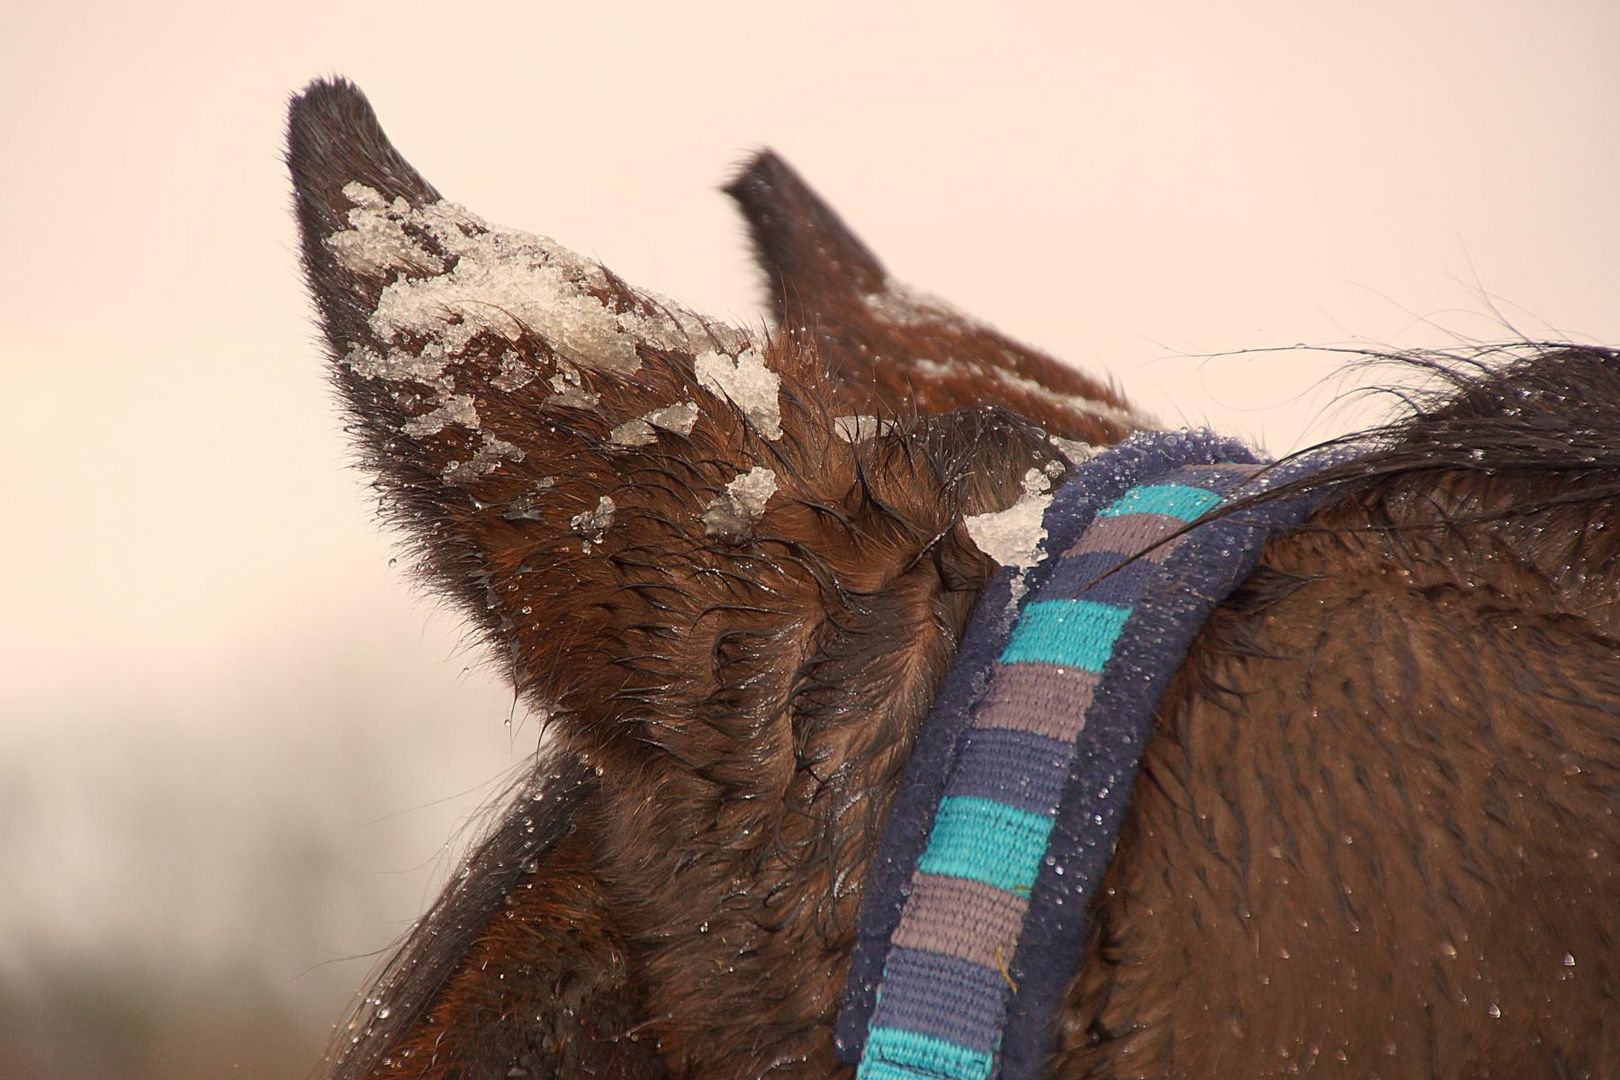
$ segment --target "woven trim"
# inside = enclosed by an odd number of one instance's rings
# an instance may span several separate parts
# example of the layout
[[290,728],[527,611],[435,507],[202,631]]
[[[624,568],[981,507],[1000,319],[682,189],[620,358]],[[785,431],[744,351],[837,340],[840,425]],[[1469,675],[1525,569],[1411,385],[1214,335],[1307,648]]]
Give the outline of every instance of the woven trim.
[[[965,702],[953,667],[929,721],[956,725],[948,755],[924,732],[895,806],[863,904],[861,932],[838,1032],[841,1058],[858,1066],[859,1079],[1025,1077],[1037,1075],[1051,1044],[1052,1017],[1083,948],[1091,895],[1107,863],[1163,685],[1180,663],[1203,618],[1251,570],[1267,532],[1293,524],[1308,508],[1296,501],[1225,517],[1165,542],[1213,508],[1260,469],[1251,454],[1207,436],[1174,438],[1196,463],[1166,470],[1167,448],[1129,444],[1091,463],[1059,494],[1048,517],[1049,544],[1062,553],[1042,568],[1014,625],[982,626],[982,601],[959,656],[979,661]],[[873,926],[885,924],[886,950],[873,980]],[[1218,448],[1240,463],[1218,465],[1203,456]],[[917,807],[936,811],[918,828]]]

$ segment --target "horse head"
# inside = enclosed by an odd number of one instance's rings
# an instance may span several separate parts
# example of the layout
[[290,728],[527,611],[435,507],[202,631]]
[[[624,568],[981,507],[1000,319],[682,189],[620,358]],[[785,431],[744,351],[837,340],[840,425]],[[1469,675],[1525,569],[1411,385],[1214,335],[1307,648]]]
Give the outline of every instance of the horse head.
[[[975,605],[998,570],[1042,558],[1043,511],[1080,461],[1150,425],[1115,390],[893,281],[878,260],[783,161],[761,153],[725,188],[745,213],[771,296],[771,326],[728,326],[640,288],[549,239],[496,226],[442,197],[393,147],[353,85],[314,83],[292,103],[289,156],[306,268],[355,440],[430,584],[463,610],[546,730],[537,766],[498,826],[380,976],[331,1067],[331,1077],[840,1075],[832,1034],[882,822]],[[1593,901],[1614,896],[1620,843],[1612,818],[1619,781],[1615,507],[1620,491],[1620,373],[1605,349],[1531,349],[1526,360],[1453,378],[1448,396],[1371,438],[1372,451],[1310,482],[1336,498],[1300,534],[1271,542],[1259,569],[1219,609],[1171,684],[1059,1029],[1054,1067],[1065,1075],[1252,1075],[1339,1058],[1364,1074],[1577,1075],[1620,1052],[1603,1010],[1614,1008],[1620,958]]]

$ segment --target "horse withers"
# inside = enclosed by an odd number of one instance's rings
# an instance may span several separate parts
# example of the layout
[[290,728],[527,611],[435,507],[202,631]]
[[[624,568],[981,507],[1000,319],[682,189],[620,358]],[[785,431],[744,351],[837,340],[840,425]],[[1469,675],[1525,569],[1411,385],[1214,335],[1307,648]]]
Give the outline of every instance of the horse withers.
[[[993,616],[1051,564],[1052,495],[1154,426],[1115,390],[903,287],[781,160],[761,154],[726,189],[746,214],[775,307],[769,332],[726,326],[638,288],[545,238],[496,227],[441,197],[391,146],[358,89],[322,80],[293,100],[289,152],[305,263],[355,436],[430,584],[466,611],[525,700],[548,719],[544,747],[500,822],[376,977],[325,1066],[328,1078],[921,1076],[859,1056],[842,1024],[864,989],[852,972],[868,884],[893,873],[883,832],[928,743],[920,731],[977,619]],[[1245,1077],[1321,1071],[1363,1077],[1604,1077],[1620,1071],[1620,955],[1608,914],[1620,884],[1620,359],[1606,349],[1528,344],[1428,365],[1445,386],[1320,470],[1212,512],[1308,497],[1309,516],[1266,540],[1156,697],[1147,741],[1054,1016],[946,1076],[1031,1068],[1060,1077]],[[987,950],[983,961],[1014,1002],[1032,977],[1023,956]],[[1117,577],[1155,559],[1153,545],[1106,572]],[[1014,884],[997,896],[1034,904],[1040,890]]]

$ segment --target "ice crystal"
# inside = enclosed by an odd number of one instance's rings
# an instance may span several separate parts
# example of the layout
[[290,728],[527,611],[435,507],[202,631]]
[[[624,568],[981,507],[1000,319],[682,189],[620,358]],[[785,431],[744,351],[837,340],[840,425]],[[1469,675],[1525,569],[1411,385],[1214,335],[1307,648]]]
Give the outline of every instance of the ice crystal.
[[734,478],[708,505],[700,518],[708,535],[734,539],[743,535],[762,514],[768,501],[778,488],[775,472],[765,467],[753,467]]
[[441,398],[441,403],[430,411],[405,422],[401,430],[408,436],[419,438],[435,435],[452,423],[476,431],[480,422],[472,396],[465,394],[455,394]]
[[964,523],[971,538],[981,551],[1003,565],[1029,568],[1044,560],[1045,553],[1041,546],[1048,534],[1043,524],[1043,517],[1053,498],[1050,481],[1041,469],[1031,468],[1023,476],[1023,493],[1013,505],[1005,510],[966,517]]
[[614,500],[603,495],[594,509],[572,516],[569,523],[571,528],[585,536],[587,544],[601,542],[606,531],[612,523],[616,507]]
[[719,396],[728,398],[742,411],[756,431],[768,439],[775,440],[781,437],[780,389],[781,377],[766,366],[762,357],[752,349],[744,349],[734,356],[710,349],[700,353],[695,358],[694,369],[700,386]]

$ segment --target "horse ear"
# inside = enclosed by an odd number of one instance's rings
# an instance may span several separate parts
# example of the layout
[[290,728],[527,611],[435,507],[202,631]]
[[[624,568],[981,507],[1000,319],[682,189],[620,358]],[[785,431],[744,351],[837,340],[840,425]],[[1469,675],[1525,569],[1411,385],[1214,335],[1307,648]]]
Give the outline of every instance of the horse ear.
[[851,413],[935,414],[978,405],[999,404],[1044,426],[1050,433],[1091,443],[1113,442],[1147,423],[1111,388],[899,284],[829,206],[779,157],[767,150],[756,156],[724,190],[737,202],[746,218],[782,333],[811,342],[834,372],[840,408]]
[[364,97],[351,83],[317,81],[291,103],[288,158],[307,271],[354,433],[392,513],[414,537],[429,577],[479,621],[509,664],[518,687],[551,704],[567,699],[601,702],[624,690],[624,656],[656,648],[635,640],[632,594],[655,608],[667,598],[636,590],[636,576],[694,577],[749,539],[762,514],[790,498],[788,476],[850,482],[851,450],[823,410],[819,370],[759,335],[713,322],[630,286],[603,267],[538,236],[498,228],[442,198],[390,144]]
[[769,281],[770,298],[779,325],[787,326],[820,309],[828,299],[845,304],[852,298],[880,294],[887,288],[888,274],[882,264],[797,172],[771,150],[761,152],[723,189],[740,207],[749,226],[757,258]]
[[704,319],[539,236],[499,228],[443,198],[393,149],[360,92],[345,82],[319,82],[292,101],[288,150],[305,263],[353,431],[390,512],[415,541],[428,579],[477,621],[523,696],[560,716],[558,736],[605,768],[643,769],[648,746],[661,746],[686,774],[747,791],[778,788],[796,773],[789,702],[804,695],[807,665],[837,640],[877,641],[909,625],[890,684],[867,688],[898,711],[918,702],[951,633],[941,610],[956,611],[990,563],[972,544],[963,519],[1011,505],[1029,468],[1048,469],[1057,453],[1031,425],[993,410],[867,424],[842,412],[817,352],[800,337],[753,333]]

